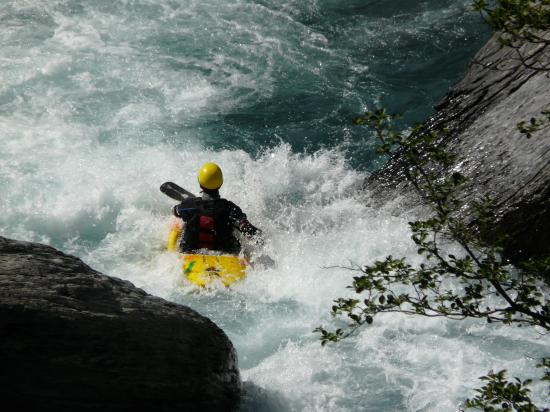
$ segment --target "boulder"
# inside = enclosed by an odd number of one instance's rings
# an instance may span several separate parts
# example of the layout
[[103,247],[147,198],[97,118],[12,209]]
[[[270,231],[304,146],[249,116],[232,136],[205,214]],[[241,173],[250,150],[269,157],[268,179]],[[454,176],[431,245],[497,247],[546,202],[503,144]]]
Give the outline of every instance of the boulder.
[[[523,44],[519,49],[501,47],[496,35],[478,52],[464,78],[450,89],[449,93],[436,107],[437,113],[423,125],[428,128],[440,128],[444,126],[449,130],[449,135],[443,142],[456,156],[456,162],[442,174],[459,171],[470,179],[464,194],[467,203],[488,196],[496,200],[498,222],[492,233],[487,233],[488,239],[505,234],[504,254],[514,262],[550,255],[550,146],[549,125],[545,126],[528,138],[520,133],[517,127],[518,122],[544,117],[540,113],[550,107],[550,83],[546,70],[536,70],[550,61],[550,51],[546,45]],[[379,199],[395,197],[395,190],[401,193],[411,191],[404,177],[402,161],[397,153],[387,165],[370,177],[366,184]]]
[[109,411],[220,411],[231,410],[238,406],[241,383],[234,348],[224,332],[210,320],[191,309],[150,295],[128,282],[98,273],[78,259],[41,244],[16,241],[0,237],[0,389],[2,410]]

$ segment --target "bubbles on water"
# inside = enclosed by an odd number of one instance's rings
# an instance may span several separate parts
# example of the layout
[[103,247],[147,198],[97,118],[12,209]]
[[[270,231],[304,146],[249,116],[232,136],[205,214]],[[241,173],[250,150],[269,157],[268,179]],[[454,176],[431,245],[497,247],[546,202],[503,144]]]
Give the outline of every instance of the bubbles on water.
[[[422,12],[410,11],[397,26],[381,10],[358,2],[308,1],[102,1],[83,3],[53,1],[15,2],[0,7],[0,124],[0,234],[47,243],[80,257],[97,270],[129,280],[149,292],[192,307],[210,317],[227,332],[238,350],[243,377],[268,391],[250,390],[262,407],[283,410],[454,410],[480,375],[496,364],[520,372],[527,363],[522,354],[541,351],[545,343],[514,330],[470,323],[459,327],[444,321],[387,316],[341,345],[322,348],[312,330],[319,325],[341,325],[328,314],[333,299],[352,293],[346,288],[355,272],[349,269],[392,254],[420,262],[407,227],[408,215],[394,215],[391,208],[377,210],[367,206],[368,194],[360,190],[367,174],[350,167],[349,152],[362,164],[373,143],[344,124],[354,114],[382,101],[398,80],[410,85],[420,47],[404,54],[407,66],[401,65],[405,46],[436,38],[439,50],[457,42],[464,33],[446,30],[468,1],[438,3],[436,19],[429,11],[437,2],[384,4],[388,7],[428,7]],[[221,164],[225,177],[222,195],[236,202],[265,233],[267,241],[262,251],[277,262],[276,268],[254,267],[246,279],[229,289],[217,288],[205,292],[183,282],[178,254],[164,252],[172,202],[157,190],[164,181],[173,181],[197,193],[196,170],[206,160]],[[418,91],[412,87],[411,101],[425,116],[428,103],[418,102]],[[446,87],[450,73],[433,81],[440,87]],[[432,72],[421,86],[431,90]],[[401,76],[387,70],[390,63]]]

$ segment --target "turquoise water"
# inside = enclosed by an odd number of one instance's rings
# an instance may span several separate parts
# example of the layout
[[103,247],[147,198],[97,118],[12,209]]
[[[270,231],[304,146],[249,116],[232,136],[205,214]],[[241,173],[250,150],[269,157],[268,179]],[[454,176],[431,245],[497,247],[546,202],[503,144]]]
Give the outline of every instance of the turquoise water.
[[[469,1],[335,1],[225,1],[141,0],[83,2],[78,1],[0,2],[0,235],[45,243],[76,255],[98,270],[129,280],[149,292],[192,307],[211,318],[226,331],[236,348],[247,395],[243,410],[286,411],[453,411],[478,383],[476,379],[494,366],[524,376],[533,365],[527,356],[537,356],[549,347],[547,338],[509,328],[389,315],[342,344],[322,348],[312,330],[319,325],[338,326],[328,313],[333,299],[347,295],[353,273],[342,266],[367,263],[393,253],[420,262],[409,236],[407,223],[413,216],[395,215],[390,207],[378,210],[369,207],[369,192],[359,191],[367,174],[382,164],[368,130],[351,126],[351,119],[361,112],[382,105],[403,115],[402,125],[424,120],[490,34],[477,16],[469,11]],[[200,292],[181,280],[177,256],[163,251],[173,202],[157,190],[168,179],[197,192],[195,172],[205,160],[221,164],[226,180],[221,194],[237,202],[266,234],[267,243],[263,251],[278,261],[276,269],[254,268],[245,281],[230,289],[221,288]]]

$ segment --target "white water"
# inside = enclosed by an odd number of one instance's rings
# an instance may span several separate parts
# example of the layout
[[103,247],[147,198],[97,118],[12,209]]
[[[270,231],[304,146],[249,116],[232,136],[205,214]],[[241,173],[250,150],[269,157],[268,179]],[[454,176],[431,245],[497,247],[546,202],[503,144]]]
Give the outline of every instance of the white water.
[[[39,3],[20,1],[0,5],[0,37],[5,46],[0,51],[0,235],[19,239],[44,242],[76,255],[101,272],[127,279],[148,292],[190,306],[210,318],[226,331],[236,348],[243,378],[251,395],[244,407],[252,410],[341,411],[455,411],[488,370],[506,368],[515,376],[530,376],[534,362],[528,358],[548,353],[549,341],[534,331],[477,323],[385,315],[347,341],[322,348],[313,330],[316,326],[336,327],[341,324],[328,314],[334,298],[348,295],[353,272],[341,267],[366,264],[390,254],[419,262],[406,225],[411,216],[392,216],[391,208],[376,210],[368,207],[368,194],[359,191],[366,174],[350,165],[349,128],[337,126],[339,145],[332,136],[303,154],[286,134],[299,133],[305,125],[291,122],[287,129],[270,129],[274,143],[264,146],[248,128],[222,122],[215,117],[260,110],[256,104],[282,99],[276,105],[284,106],[296,89],[280,91],[284,71],[295,66],[309,74],[302,88],[319,88],[324,93],[345,86],[344,103],[359,112],[370,99],[369,90],[383,96],[381,78],[361,89],[353,78],[376,76],[368,67],[298,20],[323,17],[324,2],[272,2],[267,6],[249,2],[191,2],[147,1],[99,2],[93,7],[58,1]],[[253,269],[245,280],[234,287],[201,292],[182,282],[176,255],[163,252],[173,202],[158,191],[159,184],[171,179],[191,191],[197,191],[195,172],[205,160],[221,164],[226,180],[221,194],[239,204],[269,240],[263,250],[277,261],[276,269]],[[439,17],[458,19],[461,1],[439,13],[437,9],[420,12],[402,31],[393,25],[382,34],[380,21],[344,29],[374,40],[376,51],[386,34],[422,39]],[[350,59],[354,74],[340,83],[318,63],[343,65]],[[309,131],[332,127],[325,114],[338,109],[330,106],[306,126]],[[545,399],[543,385],[534,390],[537,399]],[[371,140],[353,142],[371,149]],[[281,113],[265,113],[266,120]]]

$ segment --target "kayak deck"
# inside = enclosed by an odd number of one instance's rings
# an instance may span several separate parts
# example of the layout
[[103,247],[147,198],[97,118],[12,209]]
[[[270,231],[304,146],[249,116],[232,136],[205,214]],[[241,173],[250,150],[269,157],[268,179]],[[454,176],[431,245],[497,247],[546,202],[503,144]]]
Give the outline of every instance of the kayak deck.
[[246,274],[246,263],[245,259],[238,256],[226,255],[184,254],[183,270],[184,276],[192,283],[198,286],[203,287],[220,280],[225,286],[229,286],[235,282],[244,278]]

